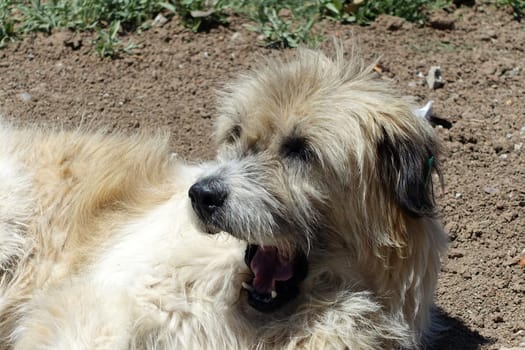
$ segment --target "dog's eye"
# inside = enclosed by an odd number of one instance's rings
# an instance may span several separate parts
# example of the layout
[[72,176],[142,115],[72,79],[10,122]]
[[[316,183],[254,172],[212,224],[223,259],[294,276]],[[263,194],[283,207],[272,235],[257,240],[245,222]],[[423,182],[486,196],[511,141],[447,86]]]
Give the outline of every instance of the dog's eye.
[[298,159],[305,161],[308,161],[314,158],[314,154],[311,148],[306,139],[298,137],[292,137],[285,140],[282,145],[282,152],[284,156],[289,158]]
[[226,140],[227,143],[232,143],[236,141],[240,137],[242,129],[241,128],[239,125],[235,125],[229,132],[227,135]]

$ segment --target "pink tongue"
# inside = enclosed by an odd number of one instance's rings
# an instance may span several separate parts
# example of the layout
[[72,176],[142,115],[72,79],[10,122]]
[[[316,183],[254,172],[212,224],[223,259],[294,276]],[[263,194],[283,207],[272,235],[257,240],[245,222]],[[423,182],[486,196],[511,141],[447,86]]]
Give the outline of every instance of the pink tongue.
[[273,247],[258,247],[257,251],[252,260],[250,265],[251,269],[255,275],[252,285],[258,293],[271,293],[272,290],[275,290],[275,281],[285,281],[289,279],[293,276],[293,269],[292,262],[279,254],[277,248]]

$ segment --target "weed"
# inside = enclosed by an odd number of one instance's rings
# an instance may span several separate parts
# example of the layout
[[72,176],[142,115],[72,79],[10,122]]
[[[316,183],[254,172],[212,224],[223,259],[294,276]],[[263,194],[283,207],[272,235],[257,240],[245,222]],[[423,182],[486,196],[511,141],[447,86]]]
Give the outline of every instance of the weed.
[[[380,1],[367,1],[361,6],[357,10],[355,14],[355,19],[358,24],[367,24],[373,21],[378,16],[381,14],[386,14],[400,17],[412,22],[423,23],[426,17],[425,11],[434,4],[434,5],[439,1],[431,0],[384,0]],[[442,3],[446,2],[440,1]]]
[[[451,6],[452,0],[365,0],[358,5],[354,0],[0,0],[0,47],[23,33],[39,31],[50,33],[56,28],[65,28],[76,31],[93,31],[98,34],[94,41],[95,51],[104,57],[114,57],[122,53],[133,49],[134,45],[123,45],[119,39],[119,33],[146,29],[150,26],[152,18],[160,12],[178,16],[184,25],[194,31],[204,30],[213,25],[226,22],[227,14],[237,14],[251,21],[248,28],[261,34],[266,45],[270,47],[295,47],[305,43],[310,46],[315,46],[323,39],[316,31],[316,24],[324,19],[330,19],[345,23],[370,24],[379,14],[388,14],[404,18],[409,21],[424,23],[429,9],[442,8]],[[515,19],[520,20],[524,17],[525,0],[490,0],[498,6],[511,6]]]
[[21,28],[24,32],[42,31],[49,32],[55,28],[66,28],[74,30],[88,30],[104,28],[108,27],[118,21],[123,28],[127,30],[133,30],[138,28],[160,10],[160,5],[157,1],[151,0],[49,0],[47,1],[35,0],[21,2],[18,6],[24,17],[24,22]]
[[525,0],[497,0],[496,4],[498,5],[496,6],[509,6],[512,8],[513,14],[514,19],[518,21],[519,22],[522,20],[525,15]]
[[287,0],[283,1],[275,0],[258,0],[254,1],[249,1],[250,5],[243,7],[245,14],[254,24],[247,27],[257,32],[263,34],[268,47],[296,47],[302,43],[312,46],[317,45],[322,37],[311,32],[315,23],[319,21],[320,17],[320,11],[319,2],[315,1],[309,1]]
[[105,57],[114,58],[119,57],[123,53],[131,54],[136,47],[134,43],[130,42],[125,46],[118,37],[118,33],[121,29],[120,22],[116,21],[109,26],[107,30],[103,29],[97,30],[97,36],[95,40],[94,39],[95,50],[100,57],[105,58]]
[[184,25],[193,31],[196,32],[202,29],[221,23],[225,23],[225,17],[223,11],[225,4],[221,1],[197,0],[172,0],[171,2],[159,4],[165,9],[174,14],[177,14]]
[[15,22],[13,13],[14,9],[14,1],[9,0],[0,1],[0,48],[4,46],[7,42],[12,41],[16,38]]

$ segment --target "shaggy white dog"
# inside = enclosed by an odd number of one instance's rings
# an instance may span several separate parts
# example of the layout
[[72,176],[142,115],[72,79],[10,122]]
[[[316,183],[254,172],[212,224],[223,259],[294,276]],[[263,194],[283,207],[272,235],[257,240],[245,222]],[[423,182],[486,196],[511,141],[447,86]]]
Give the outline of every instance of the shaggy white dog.
[[201,165],[187,165],[170,155],[166,136],[140,134],[129,136],[94,133],[19,129],[4,125],[0,129],[0,349],[372,349],[419,348],[428,334],[440,259],[446,240],[436,215],[432,195],[431,171],[437,168],[437,142],[428,123],[413,114],[413,105],[380,80],[376,80],[358,58],[344,59],[340,51],[334,59],[314,51],[300,50],[290,59],[270,61],[227,87],[220,97],[216,136],[219,148],[217,162]]

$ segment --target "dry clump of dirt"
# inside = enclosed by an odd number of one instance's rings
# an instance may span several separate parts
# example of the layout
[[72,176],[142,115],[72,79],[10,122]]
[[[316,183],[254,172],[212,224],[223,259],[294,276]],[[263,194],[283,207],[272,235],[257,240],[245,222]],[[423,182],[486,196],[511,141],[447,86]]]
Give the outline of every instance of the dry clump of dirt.
[[[449,328],[439,333],[443,336],[434,349],[525,349],[525,189],[525,25],[513,20],[508,11],[489,7],[459,8],[452,13],[435,13],[429,27],[419,27],[398,18],[382,17],[369,27],[345,26],[327,22],[322,25],[327,36],[334,36],[349,44],[357,40],[365,57],[371,60],[380,56],[377,72],[407,94],[415,96],[422,103],[433,99],[436,130],[443,143],[442,162],[446,189],[436,192],[446,229],[450,236],[450,249],[443,267],[437,297],[441,321]],[[109,131],[156,128],[172,132],[174,151],[190,159],[204,159],[214,157],[214,147],[210,137],[214,112],[215,90],[240,72],[250,68],[259,57],[280,54],[256,45],[256,34],[246,31],[236,20],[228,27],[213,28],[207,33],[193,34],[174,21],[130,38],[140,46],[139,54],[105,62],[92,53],[87,35],[58,32],[50,36],[38,35],[0,50],[0,114],[19,123],[33,123],[62,127],[103,127]],[[431,66],[440,66],[444,84],[440,89],[429,89],[425,77]]]

